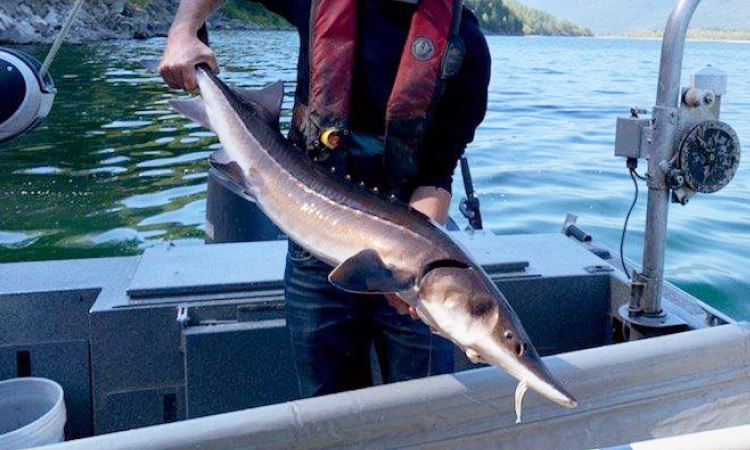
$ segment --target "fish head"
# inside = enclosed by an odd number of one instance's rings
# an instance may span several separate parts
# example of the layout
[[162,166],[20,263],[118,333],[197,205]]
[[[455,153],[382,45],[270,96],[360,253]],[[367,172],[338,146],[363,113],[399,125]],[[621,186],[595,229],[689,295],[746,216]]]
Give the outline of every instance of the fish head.
[[442,334],[448,336],[468,353],[479,356],[479,360],[499,367],[555,403],[572,408],[577,406],[577,401],[554,377],[547,368],[531,342],[518,317],[504,296],[480,267],[440,267],[430,271],[421,278],[419,285],[420,307],[431,323]]

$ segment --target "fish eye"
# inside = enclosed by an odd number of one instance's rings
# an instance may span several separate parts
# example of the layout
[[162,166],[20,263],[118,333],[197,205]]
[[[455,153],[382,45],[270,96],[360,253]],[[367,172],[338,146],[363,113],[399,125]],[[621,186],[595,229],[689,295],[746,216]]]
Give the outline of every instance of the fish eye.
[[519,343],[516,344],[515,351],[516,355],[519,357],[523,356],[524,352],[525,354],[525,348],[526,350],[525,344],[519,342]]
[[504,337],[509,340],[512,340],[513,338],[513,333],[511,331],[507,331],[504,333]]

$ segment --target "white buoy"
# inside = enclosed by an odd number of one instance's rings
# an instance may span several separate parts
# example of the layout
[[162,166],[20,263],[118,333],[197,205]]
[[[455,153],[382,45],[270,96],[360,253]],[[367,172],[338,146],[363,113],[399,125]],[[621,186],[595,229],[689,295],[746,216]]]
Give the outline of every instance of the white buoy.
[[32,130],[48,115],[52,107],[56,92],[52,79],[49,75],[42,77],[39,71],[41,64],[34,58],[27,54],[6,48],[0,47],[0,103],[0,143]]
[[49,73],[49,69],[83,5],[84,0],[76,0],[43,63],[39,63],[36,59],[27,54],[7,48],[0,47],[0,113],[0,144],[35,128],[46,118],[52,107],[56,92],[53,81]]
[[18,378],[0,382],[0,449],[7,450],[18,450],[61,442],[65,439],[63,430],[66,420],[66,411],[62,387],[57,382],[42,378]]

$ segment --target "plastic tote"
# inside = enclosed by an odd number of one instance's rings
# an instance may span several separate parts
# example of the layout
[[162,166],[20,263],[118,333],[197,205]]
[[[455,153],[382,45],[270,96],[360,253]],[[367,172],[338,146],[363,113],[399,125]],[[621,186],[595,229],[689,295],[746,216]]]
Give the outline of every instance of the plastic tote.
[[64,441],[64,433],[63,429],[66,421],[66,411],[63,390],[61,386],[55,382],[44,378],[20,378],[0,382],[0,450],[14,450],[30,448]]

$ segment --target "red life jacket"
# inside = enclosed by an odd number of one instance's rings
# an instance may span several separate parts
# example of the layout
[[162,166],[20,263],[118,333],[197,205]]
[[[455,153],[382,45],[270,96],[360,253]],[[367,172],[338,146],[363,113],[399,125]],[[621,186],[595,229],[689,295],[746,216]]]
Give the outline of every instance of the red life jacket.
[[[458,36],[462,6],[462,0],[421,0],[413,16],[395,81],[387,106],[384,164],[391,182],[399,183],[407,180],[417,173],[417,153],[436,105],[444,89],[445,81],[457,73],[464,55],[464,47]],[[302,129],[308,150],[320,149],[326,145],[320,141],[323,134],[327,138],[332,130],[346,130],[349,116],[356,46],[357,0],[313,0],[310,27],[310,83],[306,119]],[[326,142],[329,148],[336,146]]]

